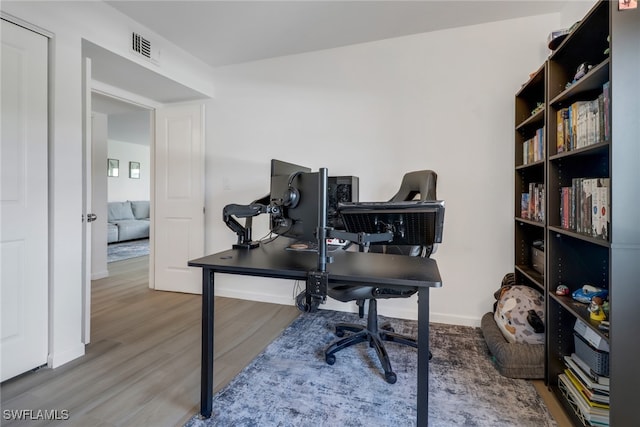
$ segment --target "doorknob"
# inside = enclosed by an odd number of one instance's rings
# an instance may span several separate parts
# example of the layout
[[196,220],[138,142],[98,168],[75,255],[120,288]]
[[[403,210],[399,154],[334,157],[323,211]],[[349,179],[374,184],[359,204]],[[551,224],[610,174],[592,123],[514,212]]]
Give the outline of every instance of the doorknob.
[[97,215],[92,213],[88,214],[87,215],[87,222],[92,222],[96,220],[97,220]]

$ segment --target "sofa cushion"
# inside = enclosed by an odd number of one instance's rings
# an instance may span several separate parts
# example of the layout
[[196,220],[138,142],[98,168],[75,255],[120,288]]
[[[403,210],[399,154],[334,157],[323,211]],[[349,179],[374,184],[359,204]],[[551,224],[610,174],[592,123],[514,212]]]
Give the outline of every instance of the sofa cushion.
[[107,235],[108,243],[117,242],[118,240],[118,228],[115,224],[111,223],[107,223],[108,230]]
[[130,201],[133,214],[136,219],[146,219],[150,218],[150,201]]
[[130,202],[126,201],[127,202],[108,202],[108,222],[114,222],[120,220],[131,220],[135,219]]
[[135,239],[145,238],[149,238],[150,222],[147,220],[121,220],[116,222],[118,229],[118,237],[119,241],[123,241]]

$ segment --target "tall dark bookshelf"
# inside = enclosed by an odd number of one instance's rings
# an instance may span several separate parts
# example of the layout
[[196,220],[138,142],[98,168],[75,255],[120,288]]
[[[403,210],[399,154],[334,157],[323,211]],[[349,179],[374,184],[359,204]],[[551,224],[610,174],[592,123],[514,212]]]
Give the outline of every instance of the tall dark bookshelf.
[[[574,325],[579,318],[590,330],[609,344],[610,413],[609,420],[611,426],[636,425],[640,419],[635,396],[640,380],[640,365],[636,362],[640,348],[640,229],[640,50],[640,9],[618,11],[618,2],[598,1],[540,68],[533,73],[515,96],[515,254],[514,269],[517,282],[534,287],[544,293],[546,304],[545,382],[563,405],[574,425],[588,425],[560,390],[558,377],[565,369],[564,357],[575,351]],[[607,184],[609,223],[607,236],[600,236],[587,226],[570,227],[563,202],[562,187],[568,188],[585,179],[598,178]],[[608,131],[597,133],[586,143],[569,147],[559,143],[559,111],[580,103],[595,102],[603,92],[608,92]],[[586,284],[591,284],[609,290],[609,331],[600,330],[598,321],[591,320],[586,305],[554,292],[559,285],[565,285],[572,292]],[[521,200],[532,182],[544,184],[544,218],[523,218]],[[522,143],[534,135],[537,129],[543,129],[545,153],[538,159],[527,162]],[[544,241],[544,273],[532,268],[532,243]],[[592,67],[584,76],[574,82],[578,67],[585,62]]]
[[[517,283],[525,283],[536,288],[541,292],[545,291],[544,275],[532,265],[532,253],[535,242],[544,242],[545,236],[545,219],[536,218],[523,214],[523,195],[527,194],[531,199],[530,188],[532,184],[545,184],[546,166],[546,150],[541,150],[538,143],[538,154],[531,157],[531,149],[527,150],[526,141],[536,141],[536,135],[542,132],[543,144],[546,140],[546,105],[545,100],[546,74],[547,63],[531,74],[529,79],[516,94],[515,117],[515,202],[514,212],[516,224],[514,232],[515,238],[515,253],[514,272]],[[527,204],[532,207],[533,201],[528,199]]]

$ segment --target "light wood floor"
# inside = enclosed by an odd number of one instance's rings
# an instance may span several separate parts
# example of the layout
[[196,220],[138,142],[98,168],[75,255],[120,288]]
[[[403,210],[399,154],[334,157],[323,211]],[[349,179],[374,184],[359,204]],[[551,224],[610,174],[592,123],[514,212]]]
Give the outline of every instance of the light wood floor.
[[[199,410],[201,305],[200,296],[154,291],[148,288],[148,256],[109,264],[110,277],[93,282],[91,344],[87,346],[85,356],[54,370],[44,368],[7,381],[0,386],[2,409],[69,410],[70,419],[59,424],[66,426],[130,426],[145,427],[180,426]],[[226,384],[287,326],[299,313],[294,307],[216,297],[214,387],[216,391]],[[533,382],[561,427],[572,426],[554,398],[541,381]],[[29,424],[2,420],[2,426]]]
[[[197,295],[153,291],[148,288],[148,256],[109,264],[110,277],[93,282],[91,342],[84,357],[54,370],[44,369],[2,383],[2,409],[48,409],[69,410],[70,419],[63,426],[180,426],[199,411],[200,383],[201,297]],[[214,385],[216,391],[226,384],[287,326],[299,313],[295,307],[220,298],[216,298]],[[13,425],[3,419],[2,426]]]

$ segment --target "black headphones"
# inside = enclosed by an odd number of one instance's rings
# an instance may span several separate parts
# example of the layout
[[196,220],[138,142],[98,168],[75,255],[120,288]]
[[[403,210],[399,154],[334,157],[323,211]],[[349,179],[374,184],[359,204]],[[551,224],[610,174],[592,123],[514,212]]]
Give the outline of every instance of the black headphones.
[[290,208],[294,208],[298,205],[300,198],[300,194],[298,189],[292,185],[295,178],[305,172],[299,171],[290,175],[288,182],[288,188],[283,195],[283,206]]

